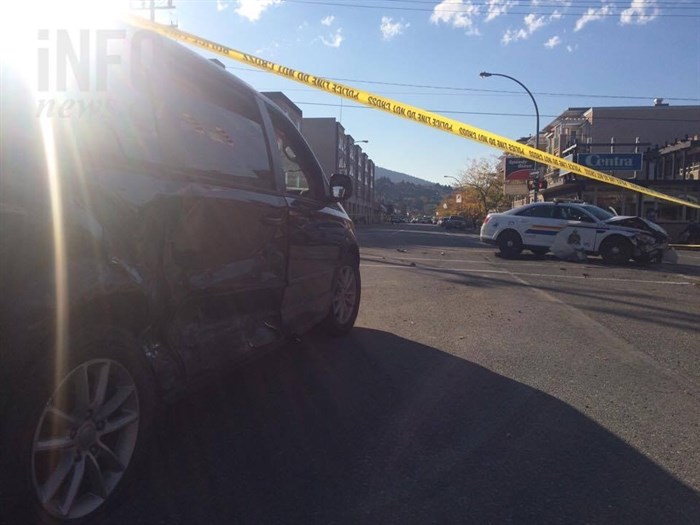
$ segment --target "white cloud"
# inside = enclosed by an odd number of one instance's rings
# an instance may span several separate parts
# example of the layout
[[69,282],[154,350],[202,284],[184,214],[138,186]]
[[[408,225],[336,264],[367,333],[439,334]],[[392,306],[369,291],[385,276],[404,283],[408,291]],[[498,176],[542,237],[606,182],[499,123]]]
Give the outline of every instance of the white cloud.
[[229,4],[224,2],[223,0],[217,0],[216,3],[216,7],[219,12],[224,10],[229,7]]
[[502,15],[506,14],[509,8],[517,5],[517,1],[505,0],[487,0],[488,12],[484,22],[488,22]]
[[501,41],[504,45],[508,45],[509,43],[527,39],[530,36],[537,31],[541,29],[551,21],[553,15],[549,17],[536,15],[531,13],[525,16],[523,20],[525,27],[516,30],[508,29],[503,35]]
[[322,36],[320,38],[323,44],[330,47],[336,48],[340,47],[341,44],[344,39],[342,35],[342,28],[338,28],[333,34],[329,35],[329,40]]
[[569,53],[572,53],[578,49],[578,44],[574,45],[576,46],[567,45],[566,48]]
[[538,17],[534,14],[527,14],[524,18],[525,25],[527,29],[528,34],[532,34],[546,25],[545,17],[543,16]]
[[650,22],[656,18],[660,12],[655,0],[632,0],[630,7],[622,11],[620,17],[620,21],[622,25],[632,24],[643,25]]
[[442,0],[439,4],[434,7],[430,20],[433,24],[438,24],[442,22],[457,28],[463,28],[467,30],[467,34],[479,34],[478,29],[474,26],[473,19],[479,12],[479,7],[472,4],[470,0],[466,0],[466,4],[463,0]]
[[383,16],[381,20],[380,28],[384,40],[390,40],[395,37],[403,33],[405,29],[409,27],[411,23],[405,23],[402,21],[398,21],[394,22],[392,18],[390,17]]
[[237,14],[252,21],[257,21],[260,17],[262,13],[270,7],[281,4],[282,0],[237,0],[238,7],[234,10]]
[[562,43],[560,37],[555,35],[550,38],[545,42],[544,46],[549,49],[552,49]]
[[332,15],[328,15],[330,16],[327,16],[321,20],[321,24],[325,26],[330,26],[333,22],[335,19],[336,18]]
[[505,46],[512,42],[520,40],[526,39],[528,36],[527,32],[523,29],[515,30],[508,29],[503,35],[501,41]]
[[598,9],[593,8],[589,8],[584,15],[583,15],[576,21],[574,29],[575,32],[580,31],[584,26],[593,21],[601,19],[605,16],[612,14],[612,5],[605,5]]

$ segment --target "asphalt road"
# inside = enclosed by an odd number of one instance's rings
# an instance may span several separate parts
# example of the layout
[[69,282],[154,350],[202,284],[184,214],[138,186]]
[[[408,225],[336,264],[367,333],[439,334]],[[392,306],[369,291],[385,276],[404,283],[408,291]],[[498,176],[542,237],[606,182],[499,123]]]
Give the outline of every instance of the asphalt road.
[[363,298],[356,329],[349,337],[333,340],[316,333],[232,373],[223,373],[210,387],[166,409],[146,477],[133,489],[128,501],[104,522],[110,524],[193,524],[522,523],[699,524],[700,513],[700,253],[682,253],[678,265],[609,267],[594,258],[582,264],[524,255],[518,260],[503,260],[471,234],[446,232],[433,225],[390,225],[361,229]]

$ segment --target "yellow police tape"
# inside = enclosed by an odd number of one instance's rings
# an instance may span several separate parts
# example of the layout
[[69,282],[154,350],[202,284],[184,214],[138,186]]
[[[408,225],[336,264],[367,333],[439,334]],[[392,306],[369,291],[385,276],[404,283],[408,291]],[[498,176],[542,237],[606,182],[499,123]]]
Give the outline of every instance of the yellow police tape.
[[674,203],[700,209],[700,204],[694,203],[658,192],[626,181],[522,144],[512,140],[458,121],[377,95],[371,94],[327,79],[302,72],[222,45],[172,27],[154,23],[140,17],[130,16],[126,19],[134,26],[153,31],[174,39],[240,62],[245,63],[307,85],[431,127],[502,150],[510,154],[522,157],[592,179]]

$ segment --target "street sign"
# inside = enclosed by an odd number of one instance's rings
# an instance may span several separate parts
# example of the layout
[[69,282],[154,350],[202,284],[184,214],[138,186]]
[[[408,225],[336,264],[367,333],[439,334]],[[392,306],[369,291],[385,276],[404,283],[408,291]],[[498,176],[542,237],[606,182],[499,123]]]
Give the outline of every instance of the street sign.
[[505,159],[505,168],[504,170],[506,182],[520,180],[525,181],[531,177],[531,172],[535,171],[536,167],[536,163],[533,161],[522,157],[506,156]]
[[[574,158],[574,154],[570,154],[562,158],[568,161],[572,162],[576,162],[576,159]],[[569,173],[571,171],[560,167],[559,172],[559,176],[562,176]]]
[[642,168],[642,153],[595,153],[583,154],[579,153],[577,156],[577,162],[582,165],[591,168],[601,171],[640,171]]
[[527,180],[516,180],[514,181],[507,181],[504,185],[504,194],[512,196],[524,195],[528,194],[528,189]]
[[456,194],[455,199],[456,199],[456,203],[461,204],[462,202],[462,194]]

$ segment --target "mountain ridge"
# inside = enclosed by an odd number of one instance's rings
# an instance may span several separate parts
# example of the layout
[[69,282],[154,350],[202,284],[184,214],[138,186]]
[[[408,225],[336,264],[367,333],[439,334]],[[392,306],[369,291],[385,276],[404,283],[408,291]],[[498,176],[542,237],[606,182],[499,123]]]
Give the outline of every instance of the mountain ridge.
[[375,167],[375,180],[385,176],[394,183],[407,182],[423,186],[434,186],[436,183],[404,173],[377,166]]

